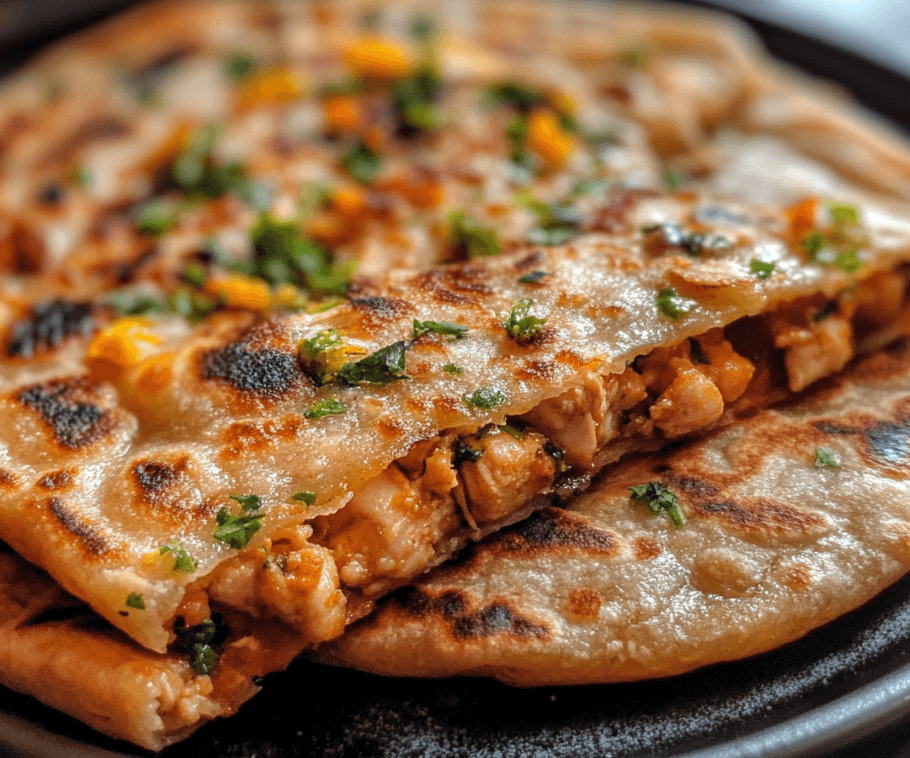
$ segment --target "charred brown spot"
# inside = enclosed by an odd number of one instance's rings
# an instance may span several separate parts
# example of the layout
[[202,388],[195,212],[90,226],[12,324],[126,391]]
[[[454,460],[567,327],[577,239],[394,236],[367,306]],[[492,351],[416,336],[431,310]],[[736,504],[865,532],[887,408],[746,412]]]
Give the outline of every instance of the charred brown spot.
[[554,508],[547,508],[530,517],[500,536],[494,543],[500,550],[513,551],[529,551],[572,548],[605,555],[614,555],[618,550],[618,545],[612,534],[592,527],[583,517]]
[[6,352],[8,356],[30,358],[38,351],[44,349],[55,349],[67,338],[75,336],[89,337],[94,329],[92,306],[88,303],[67,301],[59,299],[36,304],[28,317],[13,324],[7,343]]
[[397,592],[393,596],[407,613],[414,616],[421,617],[433,614],[440,614],[446,618],[454,618],[464,613],[468,605],[462,593],[456,590],[450,590],[437,597],[429,595],[415,588],[408,587]]
[[0,469],[0,488],[5,489],[12,489],[18,486],[19,482],[15,474],[4,469]]
[[68,508],[62,499],[55,497],[50,500],[49,507],[51,512],[67,531],[79,538],[90,553],[97,555],[102,555],[112,551],[112,545],[98,527],[80,518],[79,514]]
[[823,526],[826,522],[821,516],[812,513],[804,512],[788,506],[761,500],[739,503],[729,500],[721,502],[706,502],[693,504],[694,511],[700,515],[719,517],[732,526],[744,532],[772,532],[777,534],[802,533],[815,527]]
[[535,250],[535,251],[521,259],[514,264],[517,271],[522,272],[538,267],[544,262],[545,258],[543,252],[539,250]]
[[890,421],[881,421],[866,428],[859,426],[851,426],[826,422],[817,422],[814,427],[825,434],[836,435],[858,435],[865,439],[869,455],[876,460],[891,464],[896,464],[906,462],[910,453],[910,420],[899,418],[897,423]]
[[502,602],[497,602],[487,606],[476,613],[455,619],[452,625],[452,631],[455,637],[463,639],[468,638],[486,637],[499,633],[509,634],[519,637],[531,637],[540,638],[548,636],[549,632],[547,628],[515,612]]
[[84,447],[104,437],[110,430],[112,424],[109,413],[90,402],[84,402],[78,399],[81,390],[86,389],[81,381],[73,382],[58,381],[32,386],[19,393],[18,398],[25,405],[39,413],[42,418],[52,429],[57,440],[62,446],[73,449]]
[[570,591],[568,596],[566,608],[568,616],[573,619],[584,623],[592,622],[598,618],[602,604],[600,593],[591,588],[578,588]]
[[0,241],[0,270],[8,271],[17,274],[30,274],[39,273],[46,269],[49,259],[47,247],[42,236],[28,224],[21,220],[15,219],[10,224],[5,234]]
[[661,551],[659,544],[653,538],[645,536],[640,536],[635,539],[634,544],[634,552],[637,560],[648,560],[657,557]]
[[296,438],[307,423],[301,417],[292,415],[278,421],[272,420],[259,424],[248,422],[239,422],[231,425],[225,430],[223,438],[226,446],[223,453],[229,457],[242,454],[246,450],[263,449],[274,442],[287,442]]
[[376,296],[369,296],[350,300],[351,304],[354,308],[380,320],[388,321],[400,316],[409,314],[413,309],[406,301],[395,298]]
[[284,393],[301,379],[302,373],[294,355],[270,348],[259,350],[251,350],[244,342],[230,344],[220,350],[213,351],[204,356],[202,375],[206,379],[224,379],[237,389],[259,395],[276,397]]
[[157,493],[170,487],[178,478],[180,473],[177,466],[164,462],[145,461],[137,464],[132,471],[138,485],[145,493]]
[[690,499],[697,500],[705,500],[718,497],[720,490],[712,484],[689,476],[678,476],[668,473],[666,476],[666,483],[672,489],[677,489],[689,495]]
[[533,359],[524,362],[514,371],[517,378],[527,381],[551,381],[556,379],[558,374],[556,367],[552,362],[537,359]]
[[52,490],[65,488],[70,486],[73,481],[73,476],[69,471],[61,470],[60,471],[52,472],[42,477],[37,483],[39,487]]
[[41,609],[33,615],[26,618],[17,625],[17,629],[51,623],[67,622],[71,622],[82,617],[94,615],[92,609],[88,606],[74,600],[74,605],[55,606]]

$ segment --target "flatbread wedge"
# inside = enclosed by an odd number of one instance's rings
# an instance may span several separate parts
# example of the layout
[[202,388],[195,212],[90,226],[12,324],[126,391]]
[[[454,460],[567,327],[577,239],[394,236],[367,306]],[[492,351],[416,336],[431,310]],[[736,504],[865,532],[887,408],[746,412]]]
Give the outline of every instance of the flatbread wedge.
[[[825,382],[796,401],[670,451],[626,460],[566,508],[549,508],[476,546],[388,600],[339,640],[319,650],[319,659],[392,676],[489,676],[519,687],[637,680],[677,674],[712,663],[743,658],[777,647],[861,605],[910,569],[910,517],[908,435],[910,400],[910,345],[902,341],[882,353],[859,360],[843,376]],[[668,515],[677,509],[683,520],[677,526]]]
[[291,628],[274,622],[255,621],[228,614],[229,633],[224,633],[225,616],[218,616],[218,629],[196,628],[196,645],[204,637],[221,653],[217,672],[189,665],[185,650],[167,655],[152,653],[125,637],[77,600],[63,591],[49,576],[0,545],[0,599],[4,612],[0,635],[0,684],[30,695],[77,718],[103,733],[155,751],[182,739],[210,719],[231,715],[258,690],[261,676],[286,667],[302,647],[300,638]]

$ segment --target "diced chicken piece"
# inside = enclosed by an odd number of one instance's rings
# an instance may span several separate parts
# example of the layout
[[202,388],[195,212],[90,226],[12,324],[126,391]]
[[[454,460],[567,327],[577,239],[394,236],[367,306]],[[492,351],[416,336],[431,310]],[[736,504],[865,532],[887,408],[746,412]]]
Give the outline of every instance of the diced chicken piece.
[[714,329],[696,339],[688,341],[692,364],[715,384],[719,390],[725,403],[731,403],[742,395],[756,370],[752,362],[736,353],[729,341],[725,340],[721,329]]
[[459,522],[461,518],[451,492],[458,483],[448,450],[441,448],[426,459],[422,473],[412,480],[396,464],[364,485],[346,506],[336,513],[315,519],[314,524],[317,530],[315,540],[333,551],[341,579],[346,585],[361,587],[369,594],[371,583],[408,578],[418,573],[435,558],[435,544]]
[[852,332],[850,321],[838,315],[833,315],[807,326],[779,323],[772,324],[775,346],[784,350],[784,361],[788,377],[788,384],[791,391],[800,391],[818,379],[842,369],[853,355]]
[[671,365],[677,372],[676,377],[670,385],[650,408],[650,416],[660,430],[669,438],[679,437],[704,428],[720,418],[724,410],[724,399],[719,389],[707,376],[683,359],[671,359]]
[[893,271],[876,273],[858,286],[855,295],[855,318],[862,326],[875,327],[887,324],[895,320],[904,303],[908,282],[903,273]]
[[470,443],[473,448],[480,451],[480,456],[477,460],[463,463],[459,469],[470,512],[478,524],[500,521],[516,511],[553,482],[557,473],[556,461],[544,450],[547,440],[542,435],[533,433],[523,435],[521,439],[504,432],[484,436]]
[[595,375],[589,375],[582,386],[574,387],[557,397],[546,400],[522,417],[531,427],[540,432],[557,447],[564,451],[566,463],[575,467],[589,467],[596,452],[605,442],[616,434],[615,425],[610,409],[611,402],[618,393],[618,386],[615,381],[610,383],[608,391],[602,378]]
[[[344,596],[339,587],[339,578],[332,555],[327,549],[308,542],[312,529],[307,526],[296,526],[280,536],[266,542],[264,553],[239,556],[220,565],[213,574],[206,590],[211,600],[242,610],[255,617],[276,617],[297,629],[304,637],[315,641],[329,639],[343,632],[346,614]],[[187,618],[187,624],[195,623],[197,615]]]

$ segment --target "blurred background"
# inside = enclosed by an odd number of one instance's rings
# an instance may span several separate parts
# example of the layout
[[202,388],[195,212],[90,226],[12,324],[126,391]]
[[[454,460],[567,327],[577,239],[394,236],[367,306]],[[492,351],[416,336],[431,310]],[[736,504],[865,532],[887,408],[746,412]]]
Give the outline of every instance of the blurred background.
[[[800,31],[864,56],[910,76],[910,3],[906,0],[702,0],[696,4],[724,8],[745,16]],[[36,37],[55,33],[135,3],[137,0],[0,0],[0,46],[27,47]]]

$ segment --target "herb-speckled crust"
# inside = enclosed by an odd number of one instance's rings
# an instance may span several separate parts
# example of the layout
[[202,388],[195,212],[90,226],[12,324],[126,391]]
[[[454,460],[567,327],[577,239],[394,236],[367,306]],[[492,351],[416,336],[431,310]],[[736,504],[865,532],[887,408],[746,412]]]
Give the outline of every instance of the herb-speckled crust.
[[[251,175],[274,184],[270,210],[277,215],[302,192],[301,173],[338,179],[336,148],[308,133],[282,140],[293,114],[288,102],[247,104],[223,75],[224,57],[241,49],[313,81],[296,96],[294,108],[313,110],[317,85],[340,72],[342,48],[355,34],[355,8],[315,3],[287,13],[265,4],[212,3],[147,7],[47,56],[6,87],[7,170],[35,186],[5,185],[11,251],[0,310],[7,348],[0,360],[0,444],[4,494],[0,508],[0,537],[145,646],[162,652],[188,586],[227,585],[227,575],[254,560],[272,537],[342,508],[357,490],[420,442],[450,430],[470,431],[521,414],[581,383],[586,373],[618,373],[636,356],[805,295],[830,295],[910,257],[910,225],[901,205],[909,163],[896,139],[848,113],[841,104],[764,70],[739,32],[715,22],[619,10],[574,7],[544,35],[532,33],[554,10],[485,4],[442,12],[454,34],[468,37],[473,48],[442,41],[439,56],[447,77],[482,84],[535,70],[539,86],[557,83],[572,92],[581,119],[621,128],[603,177],[616,185],[611,196],[578,199],[584,222],[569,243],[544,248],[525,237],[534,215],[506,204],[505,253],[496,257],[380,275],[389,266],[434,263],[448,255],[438,238],[396,259],[382,241],[379,264],[367,254],[393,231],[386,225],[367,232],[361,248],[340,246],[337,256],[365,261],[344,303],[319,313],[219,311],[195,326],[176,316],[160,317],[148,327],[159,340],[148,359],[108,382],[85,357],[92,335],[112,324],[114,315],[97,301],[123,280],[168,290],[207,235],[246,234],[256,214],[232,196],[199,203],[154,244],[133,229],[130,215],[151,189],[162,134],[225,119],[225,140],[246,162]],[[470,330],[462,341],[424,335],[407,350],[406,380],[384,386],[317,387],[296,360],[297,343],[324,328],[338,328],[350,345],[371,352],[410,337],[413,319],[458,323]],[[856,275],[807,261],[781,205],[808,194],[858,205],[865,241]],[[463,172],[467,126],[445,126],[427,160],[437,160],[447,201],[431,213],[412,208],[395,217],[393,226],[433,230],[448,209],[476,195],[478,175]],[[311,546],[323,583],[299,625],[310,644],[340,632],[346,600],[326,549]],[[242,553],[213,538],[218,512],[239,492],[262,497],[263,527]],[[659,256],[648,251],[642,227],[661,221],[725,236],[733,245],[696,259],[677,248]],[[99,179],[86,188],[68,186],[62,201],[31,214],[41,187],[80,163]],[[531,340],[514,340],[503,327],[513,302],[533,298],[532,314],[547,321]],[[674,193],[659,189],[661,161],[685,155],[702,181]],[[583,167],[571,166],[533,181],[531,189],[545,199],[561,198]],[[796,187],[754,167],[770,154],[793,165],[815,167]],[[654,298],[669,286],[693,298],[695,306],[678,321],[659,314]],[[160,108],[130,98],[129,89],[152,74],[162,79]],[[647,67],[620,66],[624,50],[643,39],[652,47]],[[173,571],[173,556],[159,549],[175,539],[192,555],[195,571]],[[486,387],[506,398],[494,409],[471,408],[463,398]],[[306,409],[334,397],[349,409],[342,415],[306,419]],[[35,304],[64,294],[79,306],[47,306],[61,314],[51,329]],[[148,610],[122,617],[125,596],[142,592]],[[753,258],[776,264],[773,276],[760,280],[749,267]],[[72,117],[44,119],[48,133],[33,132],[38,116],[73,108]],[[501,141],[471,148],[490,161],[505,149]],[[458,537],[437,551],[435,562],[474,532],[466,522]],[[392,144],[388,165],[403,161],[412,145]],[[186,97],[194,76],[206,80],[205,97]],[[288,499],[302,490],[318,495],[314,507]],[[867,163],[862,180],[847,162],[860,154]],[[67,482],[50,492],[44,482],[63,470]],[[666,78],[674,66],[692,74],[684,83]],[[823,128],[813,114],[820,104],[833,115]],[[379,186],[379,206],[387,208],[394,190]],[[737,194],[769,201],[751,206],[728,198]],[[519,280],[533,270],[548,273],[538,283]],[[62,78],[50,94],[35,85]],[[825,149],[849,139],[855,150]],[[484,213],[500,202],[502,198],[485,197]],[[569,28],[585,30],[566,45]],[[267,613],[252,600],[244,609]],[[575,24],[588,13],[594,26]]]
[[[566,509],[549,508],[471,548],[455,562],[440,567],[412,587],[399,591],[339,640],[320,650],[321,659],[388,675],[421,676],[481,675],[524,686],[611,682],[672,675],[715,662],[738,659],[779,646],[856,607],[910,569],[910,502],[907,497],[910,457],[910,345],[902,343],[878,355],[857,361],[841,378],[828,381],[795,403],[770,411],[670,452],[624,461]],[[656,480],[675,492],[687,520],[681,527],[630,498],[629,487]],[[834,451],[839,467],[820,467],[814,463],[819,446]]]

